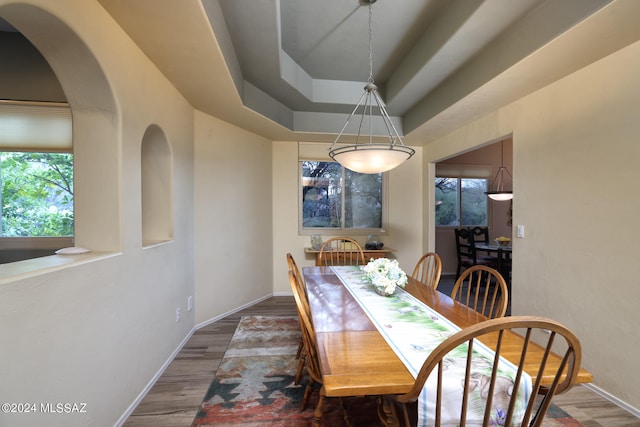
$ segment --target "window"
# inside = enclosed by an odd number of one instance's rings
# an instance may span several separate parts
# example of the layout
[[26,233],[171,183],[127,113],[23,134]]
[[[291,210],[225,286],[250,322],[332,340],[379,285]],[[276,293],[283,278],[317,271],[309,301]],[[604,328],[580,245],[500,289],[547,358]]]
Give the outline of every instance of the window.
[[486,226],[488,223],[488,206],[486,193],[488,186],[488,179],[478,178],[458,178],[436,177],[436,188],[435,192],[436,200],[436,226]]
[[73,155],[69,153],[52,153],[12,152],[0,152],[1,218],[1,237],[50,237],[73,236],[74,226],[73,191]]
[[344,168],[337,162],[313,161],[300,161],[300,234],[312,234],[316,233],[340,235],[345,233],[352,234],[368,234],[374,232],[378,234],[384,232],[385,217],[384,186],[385,179],[383,174],[360,174]]
[[[9,238],[72,237],[74,233],[74,167],[71,112],[68,104],[64,103],[0,100],[0,237]],[[42,245],[55,244],[49,239],[31,239],[28,247],[42,249]],[[13,249],[23,244],[11,239],[3,239],[3,249]]]

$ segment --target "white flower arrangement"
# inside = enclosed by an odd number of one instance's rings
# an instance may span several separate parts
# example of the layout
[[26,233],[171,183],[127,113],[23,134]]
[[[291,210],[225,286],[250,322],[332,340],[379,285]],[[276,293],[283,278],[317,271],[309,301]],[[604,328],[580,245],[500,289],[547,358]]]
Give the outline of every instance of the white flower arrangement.
[[385,258],[380,258],[376,259],[373,259],[365,266],[360,267],[365,273],[365,278],[375,287],[377,292],[383,295],[388,296],[394,293],[396,286],[404,288],[407,283],[407,278],[406,274],[399,266],[398,261]]

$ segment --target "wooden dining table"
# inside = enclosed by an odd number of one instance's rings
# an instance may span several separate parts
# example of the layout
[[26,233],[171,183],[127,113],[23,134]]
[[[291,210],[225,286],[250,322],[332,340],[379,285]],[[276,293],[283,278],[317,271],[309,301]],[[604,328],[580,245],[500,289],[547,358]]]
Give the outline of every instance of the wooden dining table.
[[[337,397],[394,394],[402,394],[408,392],[415,380],[404,364],[398,357],[345,286],[329,267],[304,267],[303,274],[314,325],[325,392],[327,397]],[[445,294],[422,285],[410,277],[405,290],[459,327],[463,328],[489,319],[483,315],[453,300]],[[523,341],[523,337],[511,332],[505,346],[514,349],[501,354],[517,365],[519,353],[519,346]],[[578,383],[587,383],[593,380],[591,373],[581,368],[577,379]],[[557,356],[548,368],[550,379],[553,375],[551,369],[558,366],[560,359]],[[536,369],[527,370],[525,363],[525,369],[535,381]],[[484,342],[487,346],[492,347],[492,342]]]

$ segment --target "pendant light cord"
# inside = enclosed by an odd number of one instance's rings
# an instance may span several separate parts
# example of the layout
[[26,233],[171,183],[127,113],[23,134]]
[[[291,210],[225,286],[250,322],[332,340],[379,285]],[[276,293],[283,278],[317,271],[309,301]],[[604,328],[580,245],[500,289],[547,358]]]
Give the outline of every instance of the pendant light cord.
[[372,26],[372,2],[370,2],[368,7],[369,11],[368,23],[369,22],[368,32],[369,38],[369,72],[368,83],[374,83],[373,74],[373,53],[372,55],[373,50],[372,46],[373,42],[372,31],[373,33]]
[[[372,5],[377,0],[360,0],[360,4],[368,3],[369,8],[368,23],[369,49],[369,76],[364,88],[364,92],[329,149],[329,156],[343,166],[356,172],[369,174],[374,173],[382,173],[394,168],[414,155],[416,151],[409,147],[405,146],[387,111],[383,101],[378,94],[373,75],[373,30]],[[351,120],[359,110],[362,106],[355,144],[336,147]],[[374,142],[373,119],[377,117],[374,113],[374,103],[379,108],[380,118],[387,130],[389,140],[387,144]],[[360,143],[360,139],[363,134],[363,125],[368,123],[368,144]],[[364,121],[367,116],[369,121]]]

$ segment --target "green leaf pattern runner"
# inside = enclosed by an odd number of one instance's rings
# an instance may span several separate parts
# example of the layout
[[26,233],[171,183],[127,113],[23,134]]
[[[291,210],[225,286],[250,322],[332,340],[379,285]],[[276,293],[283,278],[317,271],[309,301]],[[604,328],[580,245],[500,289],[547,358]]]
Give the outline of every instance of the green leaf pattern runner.
[[[429,354],[443,341],[460,330],[460,328],[401,288],[397,288],[394,294],[388,297],[377,294],[358,266],[335,266],[331,269],[339,278],[410,372],[415,377]],[[443,391],[445,405],[442,409],[442,426],[458,426],[462,401],[462,381],[464,380],[467,348],[466,344],[455,349],[446,359],[447,368],[444,374],[445,380]],[[474,346],[472,376],[475,385],[470,393],[467,420],[469,426],[481,425],[488,386],[485,380],[491,376],[494,355],[493,351],[476,340]],[[505,424],[506,409],[500,404],[505,400],[500,398],[500,393],[512,393],[517,368],[507,360],[501,358],[499,364],[499,375],[494,393],[491,425],[500,426]],[[434,425],[435,393],[428,390],[435,390],[435,375],[431,375],[427,381],[418,403],[418,426],[427,426]],[[519,399],[514,416],[514,425],[518,426],[524,410],[524,406],[531,391],[531,378],[524,373],[520,385]]]

